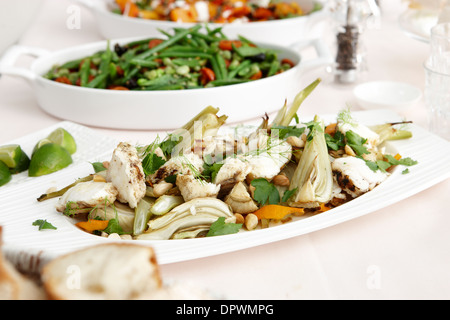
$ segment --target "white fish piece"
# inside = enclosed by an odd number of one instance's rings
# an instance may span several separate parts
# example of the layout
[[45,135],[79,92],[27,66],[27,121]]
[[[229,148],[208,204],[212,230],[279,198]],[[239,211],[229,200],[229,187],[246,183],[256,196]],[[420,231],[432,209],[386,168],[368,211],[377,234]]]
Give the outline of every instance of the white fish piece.
[[116,148],[113,153],[108,169],[107,168],[106,180],[114,185],[118,191],[117,200],[123,203],[127,203],[131,208],[135,208],[137,204],[145,195],[146,190],[145,177],[141,161],[137,153],[137,149],[130,144],[122,141]]
[[379,170],[375,171],[371,170],[362,159],[350,156],[347,157],[337,158],[331,164],[333,172],[337,182],[342,189],[353,197],[357,197],[371,190],[386,179],[390,175],[386,172],[383,172]]
[[273,138],[267,148],[254,152],[250,152],[250,154],[243,157],[242,160],[248,162],[250,166],[250,170],[249,175],[253,178],[265,178],[270,180],[279,173],[284,166],[289,162],[292,156],[292,146],[285,141]]
[[72,187],[63,194],[59,199],[56,205],[56,210],[63,213],[69,203],[74,209],[90,208],[107,206],[113,204],[116,199],[118,192],[111,182],[105,182],[86,181],[88,182],[81,182]]
[[215,184],[211,183],[198,179],[191,175],[178,174],[176,180],[176,184],[180,191],[183,198],[186,202],[196,198],[217,197],[220,190],[220,185]]
[[215,178],[214,183],[219,184],[229,181],[233,180],[235,182],[239,182],[244,181],[246,177],[250,172],[251,168],[249,163],[238,158],[232,157],[225,159]]
[[171,158],[160,167],[155,173],[148,177],[148,179],[151,184],[155,184],[164,179],[172,175],[176,174],[197,175],[203,171],[203,161],[200,156],[194,153],[186,153],[181,155],[177,156]]

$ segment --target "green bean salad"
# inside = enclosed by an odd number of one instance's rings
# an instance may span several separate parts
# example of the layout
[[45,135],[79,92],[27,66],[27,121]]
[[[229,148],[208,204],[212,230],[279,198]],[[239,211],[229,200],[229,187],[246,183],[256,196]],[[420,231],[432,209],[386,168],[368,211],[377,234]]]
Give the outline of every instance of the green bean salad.
[[213,30],[197,25],[191,28],[173,28],[173,35],[160,30],[166,39],[153,38],[136,41],[124,45],[116,44],[112,47],[109,40],[105,49],[89,56],[62,64],[54,66],[43,76],[48,79],[67,84],[91,88],[119,90],[169,90],[190,89],[222,86],[242,83],[272,76],[294,67],[295,63],[288,59],[279,59],[276,50],[260,47],[244,37],[234,40],[228,39],[219,27]]

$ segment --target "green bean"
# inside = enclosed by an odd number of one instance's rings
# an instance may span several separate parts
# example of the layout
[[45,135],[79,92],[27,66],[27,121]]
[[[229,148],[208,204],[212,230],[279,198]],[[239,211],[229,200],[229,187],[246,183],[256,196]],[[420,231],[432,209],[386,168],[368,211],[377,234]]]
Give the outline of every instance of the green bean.
[[89,80],[90,72],[90,62],[91,62],[90,58],[86,58],[82,64],[81,68],[80,69],[80,84],[83,88],[84,87],[88,84]]
[[[61,66],[54,66],[44,76],[51,80],[55,80],[59,77],[68,77],[72,84],[79,83],[82,87],[99,88],[106,88],[112,85],[126,86],[132,90],[168,90],[198,88],[205,87],[200,71],[202,67],[210,68],[214,71],[216,79],[207,86],[214,86],[234,84],[249,81],[252,75],[260,70],[265,77],[274,75],[280,70],[291,67],[287,65],[281,65],[274,50],[250,46],[252,42],[239,36],[244,45],[238,48],[233,46],[232,50],[220,50],[219,45],[220,40],[227,38],[222,31],[222,27],[210,29],[206,26],[197,25],[188,29],[174,28],[172,34],[159,30],[168,37],[152,48],[148,47],[149,41],[157,38],[150,38],[139,40],[122,45],[121,49],[117,46],[113,48],[108,44],[105,50],[99,51],[85,58],[67,62]],[[205,32],[200,31],[200,27],[204,27]],[[260,52],[265,54],[256,57]],[[227,66],[227,61],[232,61]]]
[[110,61],[109,68],[109,74],[110,78],[115,78],[117,74],[117,67],[115,63],[111,62]]
[[240,72],[246,68],[247,68],[251,65],[251,61],[249,60],[244,60],[234,69],[228,74],[228,78],[233,78]]
[[196,38],[198,45],[198,47],[202,49],[209,50],[209,47],[206,41],[202,38],[197,36],[198,35],[193,35],[194,38]]
[[190,67],[202,66],[201,65],[200,60],[196,59],[188,59],[176,58],[172,60],[172,62],[173,64],[179,66],[186,65]]
[[187,36],[187,35],[192,33],[200,29],[202,25],[197,25],[193,27],[188,29],[184,29],[176,34],[172,37],[162,42],[151,49],[139,55],[135,58],[144,59],[163,49],[168,47],[173,44]]
[[122,79],[121,78],[121,83],[124,84],[136,75],[140,71],[140,67],[138,66],[133,69],[130,70],[132,71],[127,72],[126,76]]
[[73,60],[68,62],[64,64],[59,68],[64,69],[78,69],[80,65],[80,63],[84,60],[82,59],[76,59],[78,60]]
[[249,57],[257,55],[263,53],[267,52],[266,51],[265,49],[258,47],[246,46],[242,46],[238,48],[233,46],[234,48],[237,53],[242,57]]
[[198,32],[193,32],[193,35],[197,37],[201,38],[210,43],[213,42],[219,41],[221,39],[216,37],[208,35]]
[[222,72],[218,62],[216,56],[211,56],[210,61],[212,68],[215,74],[217,80],[222,80],[223,78]]
[[201,53],[205,53],[212,54],[216,52],[215,50],[212,50],[208,48],[206,49],[201,49],[203,48],[189,46],[183,45],[174,45],[169,48],[164,49],[161,53],[180,52],[185,52],[189,53],[190,52],[195,53],[199,52]]
[[207,53],[195,51],[191,52],[184,52],[180,51],[176,52],[175,51],[171,52],[161,52],[156,58],[174,57],[181,58],[198,57],[208,59],[212,58],[211,57],[211,55]]
[[93,88],[103,88],[105,87],[104,83],[108,75],[108,73],[102,73],[104,74],[100,74],[87,84],[86,87]]
[[267,74],[267,76],[271,76],[275,75],[280,65],[279,61],[277,60],[273,60],[269,68],[269,70]]
[[150,60],[137,59],[135,58],[130,60],[130,64],[139,66],[144,67],[157,67],[158,65],[158,63],[154,61]]
[[109,74],[109,69],[111,61],[112,55],[110,48],[110,45],[108,40],[107,45],[107,50],[101,55],[101,59],[99,67],[99,75],[95,79],[99,78],[102,80],[96,80],[100,83],[94,85],[94,87],[102,88],[106,88],[106,81]]
[[173,75],[166,74],[152,80],[148,80],[144,78],[139,79],[137,82],[139,86],[147,87],[149,86],[156,85],[160,85],[173,84],[173,82],[177,80],[177,79],[172,76]]
[[218,53],[220,52],[216,53],[215,58],[217,62],[219,70],[220,70],[221,76],[222,79],[226,79],[228,77],[228,73],[225,61],[222,55],[221,55]]

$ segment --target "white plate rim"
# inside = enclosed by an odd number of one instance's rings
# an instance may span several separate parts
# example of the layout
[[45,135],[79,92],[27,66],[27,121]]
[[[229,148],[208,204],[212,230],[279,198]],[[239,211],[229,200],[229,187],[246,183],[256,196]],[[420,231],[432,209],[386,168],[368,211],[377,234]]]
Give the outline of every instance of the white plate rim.
[[[450,143],[420,127],[413,124],[409,126],[413,134],[412,139],[390,142],[393,148],[405,157],[410,157],[418,161],[418,164],[410,168],[410,174],[401,174],[401,170],[396,170],[390,178],[370,192],[341,206],[320,214],[296,221],[270,228],[224,236],[197,239],[152,241],[118,240],[154,247],[159,265],[203,258],[244,249],[303,235],[335,225],[367,214],[386,207],[420,192],[450,177]],[[60,255],[85,247],[102,243],[119,241],[91,235],[77,229],[68,219],[54,210],[54,204],[51,200],[40,203],[21,201],[10,194],[21,189],[19,185],[9,187],[8,192],[0,189],[0,202],[5,204],[4,200],[9,200],[0,213],[0,225],[3,229],[3,250],[6,256],[21,269],[35,272],[48,261]],[[403,120],[399,115],[389,110],[370,110],[352,112],[355,118],[365,124],[372,125],[386,122]],[[88,158],[86,163],[81,163],[72,170],[60,172],[59,177],[63,186],[82,174],[92,172]],[[33,190],[38,196],[46,190],[45,183],[51,185],[54,178],[44,177],[42,183],[27,182],[27,190]],[[57,230],[37,231],[36,227],[31,225],[35,219],[45,219],[57,226]],[[335,119],[335,115],[322,115],[325,121]],[[440,157],[436,158],[436,150],[440,151]]]

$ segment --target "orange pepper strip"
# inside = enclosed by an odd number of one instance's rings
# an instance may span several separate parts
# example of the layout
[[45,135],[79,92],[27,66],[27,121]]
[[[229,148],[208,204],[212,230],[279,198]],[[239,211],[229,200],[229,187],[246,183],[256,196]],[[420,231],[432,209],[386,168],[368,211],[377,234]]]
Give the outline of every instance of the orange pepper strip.
[[324,203],[321,203],[320,208],[318,211],[319,212],[324,212],[330,210],[331,208],[326,206]]
[[284,218],[286,216],[293,213],[301,214],[305,213],[303,208],[298,208],[290,207],[279,205],[266,205],[257,210],[258,211],[253,212],[258,218],[259,219],[273,219],[280,220]]
[[325,133],[330,134],[328,135],[334,136],[334,135],[336,131],[337,125],[337,123],[332,123],[328,125],[327,125],[325,129]]
[[90,233],[97,230],[103,230],[108,226],[109,220],[101,220],[89,219],[89,220],[76,223],[75,225],[80,228]]

